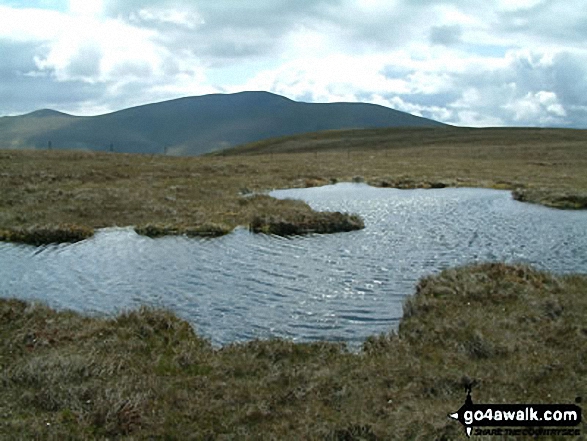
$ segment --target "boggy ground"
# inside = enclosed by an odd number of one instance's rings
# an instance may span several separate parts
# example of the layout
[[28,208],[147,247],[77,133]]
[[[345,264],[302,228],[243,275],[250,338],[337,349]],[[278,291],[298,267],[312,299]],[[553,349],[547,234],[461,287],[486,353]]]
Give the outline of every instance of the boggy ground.
[[[577,397],[587,397],[587,276],[557,277],[522,267],[490,264],[448,270],[420,282],[414,296],[405,303],[405,316],[397,333],[368,338],[361,353],[348,353],[341,345],[326,343],[300,344],[284,341],[257,341],[214,348],[187,324],[168,312],[143,309],[111,318],[89,318],[15,300],[0,300],[0,439],[324,439],[329,440],[464,439],[463,427],[446,416],[463,405],[466,385],[473,384],[473,399],[479,403],[573,403]],[[38,243],[84,238],[98,227],[134,225],[144,234],[223,234],[238,225],[255,225],[255,219],[268,219],[280,226],[305,225],[320,217],[302,202],[278,201],[259,193],[272,188],[315,186],[337,181],[365,181],[375,185],[407,188],[452,185],[518,189],[520,198],[553,206],[585,208],[583,196],[587,189],[585,132],[542,130],[455,130],[440,131],[363,131],[322,133],[252,145],[236,154],[194,158],[66,152],[0,151],[0,235],[5,239]],[[261,225],[259,230],[270,232],[271,223]]]
[[[407,300],[399,332],[369,338],[360,353],[350,353],[337,343],[299,344],[279,340],[257,341],[214,348],[186,323],[168,312],[144,309],[109,318],[90,318],[15,300],[0,299],[0,439],[96,439],[321,440],[466,439],[461,425],[446,416],[464,404],[466,385],[472,385],[475,403],[575,403],[576,397],[587,397],[587,276],[556,277],[521,266],[488,264],[452,269],[420,281],[414,295]],[[585,436],[587,424],[577,426]],[[574,439],[543,437],[539,439]]]
[[166,234],[182,234],[211,236],[225,234],[238,225],[253,225],[257,231],[278,232],[284,227],[288,232],[309,232],[347,231],[350,225],[360,229],[361,223],[348,217],[343,223],[339,215],[318,214],[302,202],[276,200],[261,193],[274,188],[314,186],[340,181],[364,181],[377,186],[405,188],[453,186],[473,186],[515,190],[515,196],[522,200],[563,208],[587,208],[587,132],[576,130],[532,129],[449,129],[386,129],[325,132],[264,141],[211,156],[186,158],[160,156],[56,151],[26,151],[0,150],[0,239],[38,243],[83,238],[95,228],[134,225],[140,233],[155,236]]

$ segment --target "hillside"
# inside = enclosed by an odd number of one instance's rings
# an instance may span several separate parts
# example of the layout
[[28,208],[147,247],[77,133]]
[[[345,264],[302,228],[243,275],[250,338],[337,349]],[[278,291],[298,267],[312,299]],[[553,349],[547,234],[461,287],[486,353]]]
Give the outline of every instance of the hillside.
[[[559,208],[587,209],[587,155],[584,130],[542,129],[448,129],[386,129],[324,132],[258,143],[218,154],[193,157],[112,154],[97,152],[0,150],[0,240],[20,240],[32,235],[34,243],[46,233],[69,231],[71,225],[84,227],[73,231],[76,236],[86,237],[88,230],[111,226],[133,226],[147,234],[220,234],[242,225],[251,226],[257,217],[307,223],[310,218],[322,222],[307,205],[285,203],[261,195],[269,189],[323,185],[333,182],[364,181],[377,187],[420,188],[451,186],[482,187],[514,190],[517,199]],[[279,149],[300,148],[296,154]],[[255,153],[255,149],[264,149],[265,154]]]
[[107,151],[112,147],[114,151],[129,153],[165,153],[176,155],[198,155],[238,145],[275,137],[327,130],[386,127],[444,127],[441,123],[377,105],[361,103],[305,103],[293,101],[281,96],[265,92],[243,92],[234,94],[217,94],[183,98],[135,107],[103,115],[88,117],[78,117],[46,109],[19,116],[0,118],[0,148],[22,149],[26,148],[47,149],[50,141],[53,149],[79,149],[99,151]]
[[[482,147],[494,152],[496,148],[511,147],[516,151],[521,147],[529,149],[547,145],[567,148],[571,146],[584,151],[585,130],[532,128],[468,128],[444,126],[442,127],[386,128],[355,130],[333,130],[316,133],[308,133],[274,138],[253,142],[215,153],[217,155],[253,155],[326,152],[337,153],[344,155],[350,152],[362,151],[381,152],[391,150],[411,149],[412,155],[426,148],[430,154],[437,148],[448,148],[452,151],[466,155],[474,148]],[[528,160],[539,160],[528,156]]]

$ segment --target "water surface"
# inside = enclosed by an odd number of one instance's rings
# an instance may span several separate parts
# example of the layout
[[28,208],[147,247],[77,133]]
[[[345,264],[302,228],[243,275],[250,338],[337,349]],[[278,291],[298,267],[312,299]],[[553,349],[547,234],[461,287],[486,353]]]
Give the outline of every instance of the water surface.
[[559,273],[587,272],[587,212],[556,210],[513,200],[509,192],[469,188],[420,190],[376,189],[363,184],[340,184],[318,188],[273,191],[273,197],[305,199],[314,209],[355,212],[361,215],[367,227],[363,230],[347,233],[287,238],[252,234],[242,228],[229,235],[215,239],[192,239],[184,237],[149,238],[137,235],[131,228],[99,230],[93,238],[81,242],[40,247],[0,243],[0,296],[42,301],[58,309],[67,308],[86,313],[112,313],[145,305],[168,308],[192,323],[198,332],[218,344],[257,338],[282,337],[300,341],[329,340],[360,344],[366,337],[395,328],[402,315],[402,303],[406,295],[412,294],[419,278],[448,267],[474,262],[498,261],[527,263]]

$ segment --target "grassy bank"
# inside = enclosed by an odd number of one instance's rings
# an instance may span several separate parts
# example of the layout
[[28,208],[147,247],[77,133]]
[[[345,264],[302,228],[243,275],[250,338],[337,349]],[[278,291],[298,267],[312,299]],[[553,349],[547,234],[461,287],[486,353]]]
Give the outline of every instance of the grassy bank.
[[[587,201],[587,152],[585,131],[525,129],[424,129],[413,130],[372,130],[319,133],[262,142],[213,156],[185,158],[159,156],[77,152],[0,150],[0,232],[0,238],[19,238],[22,232],[57,230],[62,225],[93,229],[102,227],[135,225],[139,232],[155,236],[165,234],[218,235],[231,231],[234,227],[270,219],[273,223],[319,225],[325,222],[303,202],[278,201],[258,193],[275,188],[318,186],[339,181],[364,181],[373,185],[403,188],[458,186],[472,186],[516,190],[521,200],[564,208],[585,208]],[[334,216],[329,221],[333,226],[339,220]]]
[[411,439],[465,439],[461,425],[446,417],[464,403],[466,384],[473,384],[473,399],[480,403],[574,403],[576,397],[587,397],[587,276],[556,277],[524,267],[489,264],[448,270],[421,281],[405,306],[405,316],[397,333],[369,338],[360,353],[349,353],[336,343],[296,344],[285,341],[256,341],[214,349],[187,324],[166,312],[143,309],[110,318],[89,318],[15,300],[0,300],[0,438],[5,439],[284,439],[366,440]]

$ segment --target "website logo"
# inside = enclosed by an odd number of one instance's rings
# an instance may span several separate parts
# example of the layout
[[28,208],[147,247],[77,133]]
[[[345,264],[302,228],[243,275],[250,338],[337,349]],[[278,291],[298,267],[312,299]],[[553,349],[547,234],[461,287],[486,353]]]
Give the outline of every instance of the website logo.
[[[464,403],[459,410],[447,416],[458,421],[464,426],[468,438],[474,433],[480,435],[496,435],[501,436],[508,435],[517,436],[521,435],[538,436],[542,435],[567,436],[580,436],[580,430],[571,428],[580,424],[582,419],[582,409],[575,404],[474,404],[471,396],[472,388],[469,384],[466,388],[467,395]],[[531,429],[509,429],[514,427]],[[494,428],[482,430],[481,427]],[[553,427],[557,429],[544,429]],[[580,403],[580,398],[575,401]]]

